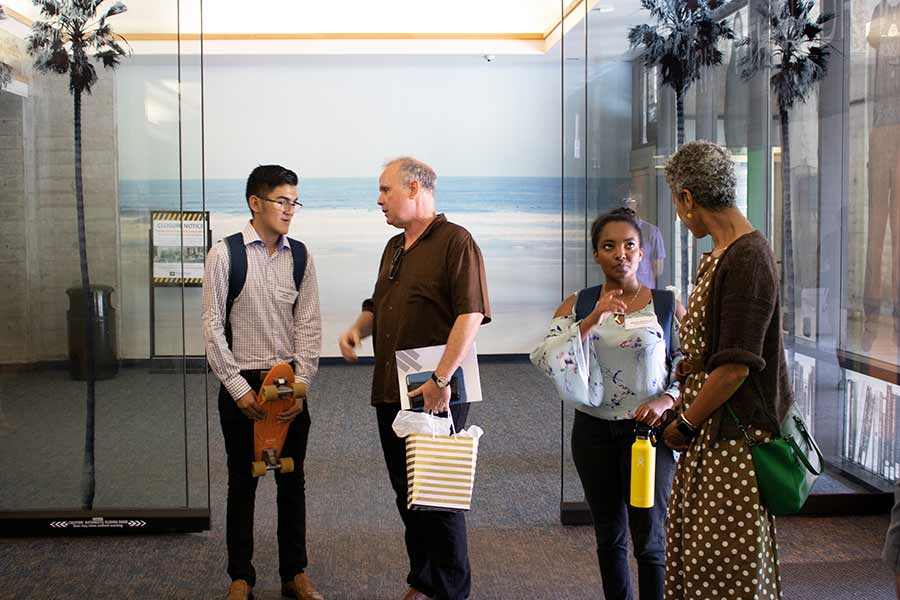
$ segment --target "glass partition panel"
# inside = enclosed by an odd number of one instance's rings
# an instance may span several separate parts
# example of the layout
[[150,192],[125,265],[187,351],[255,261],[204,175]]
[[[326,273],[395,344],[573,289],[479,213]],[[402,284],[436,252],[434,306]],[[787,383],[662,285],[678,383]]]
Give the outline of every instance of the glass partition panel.
[[[587,286],[588,265],[591,261],[590,242],[585,232],[589,226],[588,199],[588,155],[590,150],[589,137],[587,74],[587,38],[588,30],[584,2],[563,19],[562,55],[563,173],[562,213],[563,293],[567,297]],[[562,499],[563,503],[583,501],[584,496],[571,455],[571,432],[574,413],[569,405],[563,406],[562,430]]]
[[[833,329],[841,371],[832,454],[847,472],[888,491],[900,468],[900,444],[898,440],[898,385],[900,381],[900,237],[900,154],[896,138],[900,128],[900,33],[900,10],[894,1],[856,0],[844,4],[835,31],[842,34],[845,102],[842,106],[845,172],[844,183],[844,222],[824,221],[830,211],[822,210],[824,234],[828,240],[841,239],[842,257],[830,256],[821,273],[833,284],[815,299],[820,307],[834,307]],[[819,309],[820,316],[831,317],[826,310]],[[822,126],[822,136],[833,131]],[[828,190],[823,183],[822,196]]]
[[[732,26],[736,39],[721,41],[722,64],[707,70],[684,96],[684,140],[707,139],[728,147],[736,166],[738,207],[771,242],[781,273],[785,348],[795,400],[826,456],[827,469],[813,493],[869,493],[889,489],[900,468],[897,413],[900,324],[900,263],[893,234],[900,226],[894,171],[900,169],[896,143],[880,145],[900,120],[900,88],[895,89],[897,48],[891,3],[873,0],[819,2],[810,19],[815,20],[821,12],[835,14],[821,36],[829,51],[828,74],[782,117],[770,81],[772,70],[749,77],[744,72],[748,38],[769,40],[769,24],[760,11],[764,0],[724,3],[715,16]],[[590,260],[589,224],[593,216],[630,198],[643,220],[659,227],[665,255],[656,278],[657,287],[673,285],[687,293],[700,253],[712,248],[708,238],[684,246],[661,167],[676,147],[677,117],[674,92],[662,84],[657,69],[643,67],[641,52],[606,51],[615,39],[624,42],[629,25],[651,21],[636,1],[633,5],[599,3],[586,17],[586,29],[571,27],[564,42],[564,186],[564,277],[566,294],[603,279]],[[584,498],[567,453],[563,466],[563,500],[570,501]],[[572,416],[567,412],[562,431],[567,445]],[[582,134],[587,156],[576,157]],[[578,227],[583,227],[583,245],[576,239]],[[588,64],[577,63],[583,51]],[[576,128],[584,117],[586,130]]]
[[[70,528],[179,526],[168,517],[198,518],[189,528],[209,526],[205,385],[203,371],[188,379],[186,354],[203,354],[201,331],[193,327],[184,275],[172,270],[196,259],[179,226],[184,205],[179,189],[188,146],[200,152],[200,102],[186,103],[180,92],[185,81],[200,89],[199,69],[182,62],[178,24],[188,17],[199,23],[199,4],[185,9],[179,19],[176,2],[155,6],[166,33],[162,42],[125,45],[130,52],[114,70],[97,65],[98,82],[79,98],[71,94],[67,75],[37,72],[25,54],[26,24],[18,34],[0,29],[4,48],[13,47],[22,57],[15,84],[0,92],[0,120],[12,125],[1,138],[10,145],[0,202],[11,211],[6,222],[17,233],[17,259],[2,264],[11,270],[3,301],[4,321],[16,329],[4,331],[0,372],[0,450],[7,465],[0,477],[0,513],[6,526],[39,515],[67,514]],[[168,305],[156,319],[151,311],[154,268],[164,260],[169,271],[166,276],[181,283],[169,289]],[[163,212],[178,234],[166,233],[166,243],[153,246],[153,210]],[[153,325],[169,359],[163,366],[152,362]],[[147,519],[116,522],[107,519],[116,515],[147,515]],[[115,16],[108,20],[115,32],[128,32],[118,27],[125,17]],[[79,235],[81,194],[84,208],[84,237]],[[155,520],[164,508],[166,522]],[[38,532],[48,524],[34,523]]]
[[[658,188],[659,89],[655,73],[647,74],[629,49],[627,35],[630,27],[641,22],[640,3],[635,1],[615,4],[600,3],[587,13],[574,11],[568,17],[579,20],[571,24],[562,42],[564,91],[563,108],[564,129],[563,278],[566,297],[585,287],[603,284],[603,274],[594,260],[590,231],[594,218],[615,207],[628,206],[636,209],[644,222],[641,230],[655,239],[663,237],[653,233],[660,214],[669,214],[668,195],[661,203]],[[567,405],[563,410],[563,501],[569,507],[584,500],[583,489],[572,460],[570,444],[574,411]],[[646,256],[652,263],[652,276],[662,282],[666,279],[666,246],[660,241]]]

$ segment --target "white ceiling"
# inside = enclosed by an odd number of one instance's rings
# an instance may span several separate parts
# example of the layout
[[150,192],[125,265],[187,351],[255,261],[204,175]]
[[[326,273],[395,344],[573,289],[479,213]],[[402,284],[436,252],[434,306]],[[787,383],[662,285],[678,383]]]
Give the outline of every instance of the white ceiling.
[[[245,0],[203,0],[204,32],[209,33],[251,34],[270,33],[469,33],[545,33],[560,21],[561,0],[377,0],[314,1],[310,0],[260,0],[250,3]],[[115,19],[119,31],[137,33],[174,33],[177,29],[177,2],[173,0],[124,0],[129,10]],[[200,2],[182,2],[182,33],[200,32]],[[31,0],[4,0],[4,5],[32,20],[39,14]],[[567,6],[573,0],[564,0]]]
[[[560,37],[560,18],[564,11],[568,15],[563,28],[583,27],[585,14],[589,14],[590,29],[598,47],[607,45],[604,34],[596,35],[600,23],[632,20],[641,8],[638,0],[340,0],[216,0],[203,0],[204,54],[373,54],[542,55],[552,53]],[[129,11],[114,18],[114,30],[126,37],[136,54],[171,54],[177,51],[175,35],[179,30],[177,0],[124,0]],[[182,54],[198,53],[199,45],[184,37],[200,33],[201,13],[199,0],[182,0],[181,5]],[[30,0],[0,0],[13,16],[21,15],[26,20],[39,18],[39,12]],[[11,31],[15,26],[27,33],[27,28],[11,19],[2,27]],[[612,34],[619,43],[621,32]],[[110,6],[114,0],[107,0],[102,7]]]

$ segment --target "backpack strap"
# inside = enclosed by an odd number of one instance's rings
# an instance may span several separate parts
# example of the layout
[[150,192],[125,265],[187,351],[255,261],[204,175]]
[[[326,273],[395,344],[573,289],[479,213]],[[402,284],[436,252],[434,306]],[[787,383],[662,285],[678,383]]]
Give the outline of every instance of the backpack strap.
[[577,295],[575,307],[575,317],[576,321],[584,320],[593,310],[599,300],[602,286],[598,285],[581,290]]
[[246,281],[247,269],[247,255],[242,233],[238,232],[225,238],[225,242],[229,252],[230,260],[228,287],[228,293],[226,299],[225,334],[228,347],[232,348],[232,333],[230,319],[230,315],[234,302],[241,292]]
[[671,333],[674,324],[675,298],[674,292],[667,290],[651,289],[652,299],[656,315],[664,334],[667,365],[670,360],[671,354]]
[[295,289],[299,292],[302,281],[306,270],[308,253],[305,245],[301,242],[291,238],[287,238],[290,244],[293,257],[293,277],[295,285]]

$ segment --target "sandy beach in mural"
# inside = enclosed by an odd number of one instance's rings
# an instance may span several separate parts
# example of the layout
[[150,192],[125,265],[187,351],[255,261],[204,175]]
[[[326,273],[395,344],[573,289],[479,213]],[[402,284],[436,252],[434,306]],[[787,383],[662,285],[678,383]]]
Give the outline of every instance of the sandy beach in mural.
[[[558,302],[560,286],[559,216],[548,222],[548,215],[487,212],[447,214],[449,219],[467,228],[472,234],[484,254],[493,319],[479,334],[478,349],[482,353],[526,352],[542,338],[543,330]],[[291,236],[304,241],[315,261],[319,284],[323,323],[323,355],[338,355],[336,337],[356,318],[362,300],[371,295],[385,241],[400,231],[386,225],[381,211],[303,209],[291,225]],[[246,218],[230,215],[212,214],[213,239],[219,239],[242,228],[247,222]],[[367,343],[364,351],[371,354],[371,345]]]

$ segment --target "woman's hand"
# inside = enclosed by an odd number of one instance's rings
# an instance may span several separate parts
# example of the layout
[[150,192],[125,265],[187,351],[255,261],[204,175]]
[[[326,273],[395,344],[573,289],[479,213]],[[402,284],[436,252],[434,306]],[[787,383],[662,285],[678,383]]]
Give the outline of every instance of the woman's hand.
[[673,407],[675,402],[674,398],[667,394],[663,394],[658,397],[642,404],[635,410],[634,417],[637,421],[652,427],[658,426],[662,421],[663,416],[665,412]]
[[624,290],[618,289],[606,293],[601,296],[590,316],[590,317],[595,318],[597,323],[603,323],[609,315],[619,313],[625,313],[627,309],[627,304],[621,298]]
[[683,435],[677,427],[677,420],[673,420],[666,428],[663,433],[663,443],[669,448],[676,451],[682,452],[687,450],[690,444],[690,440]]

